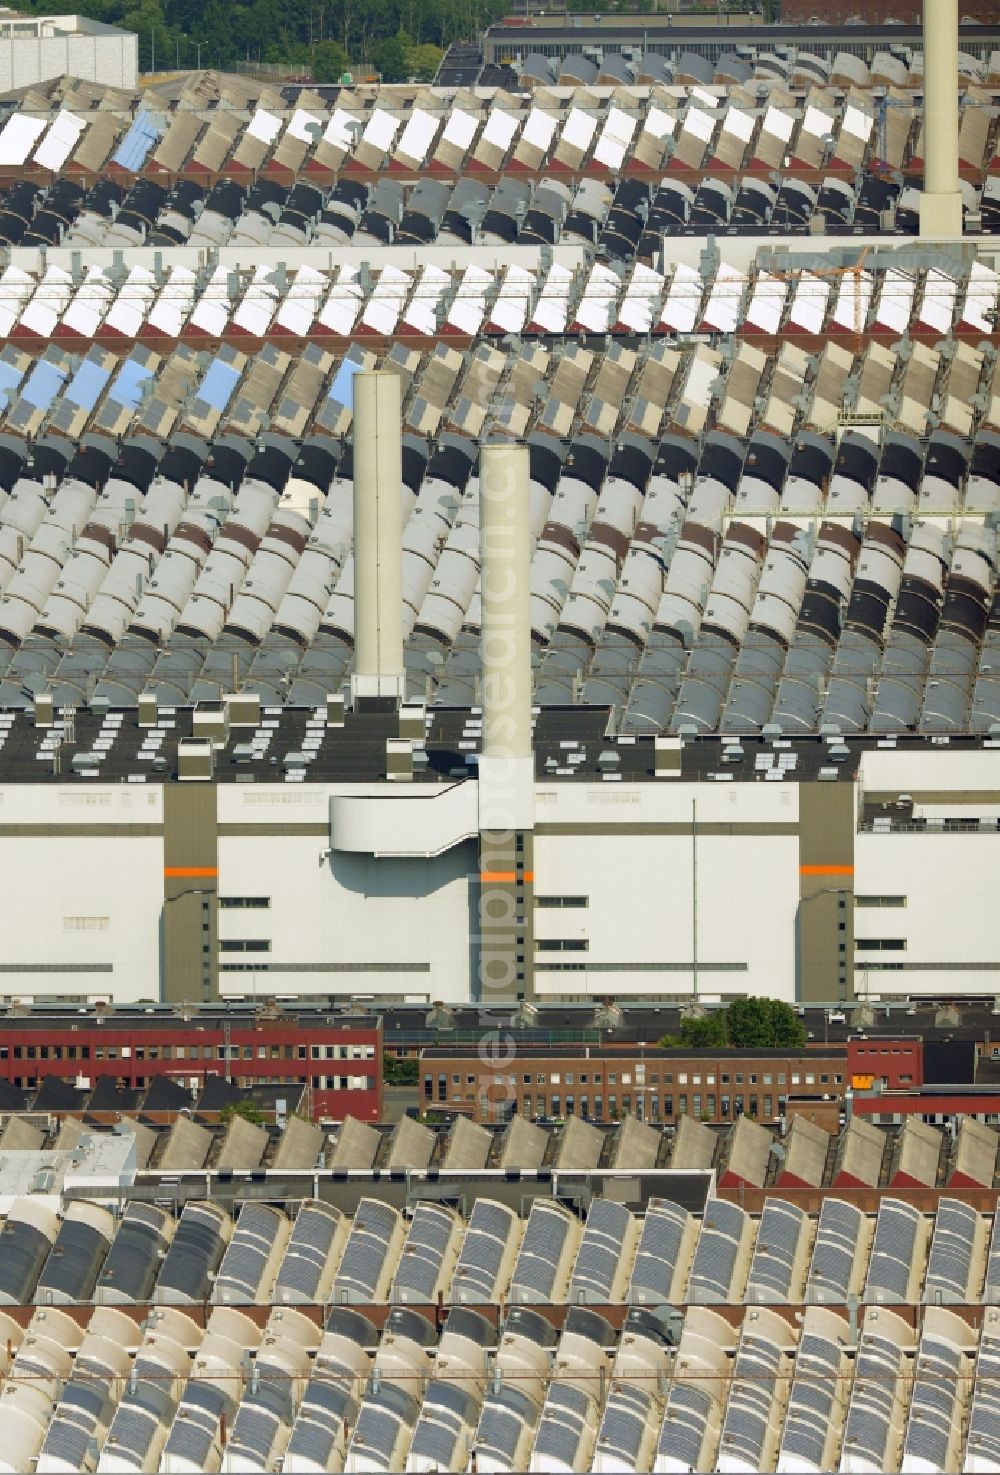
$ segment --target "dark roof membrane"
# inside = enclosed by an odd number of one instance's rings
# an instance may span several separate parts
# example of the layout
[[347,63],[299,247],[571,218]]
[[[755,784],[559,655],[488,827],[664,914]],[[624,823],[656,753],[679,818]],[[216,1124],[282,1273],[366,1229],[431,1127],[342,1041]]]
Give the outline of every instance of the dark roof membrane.
[[405,486],[414,493],[418,492],[427,468],[428,454],[426,445],[415,442],[412,437],[404,437],[402,447],[402,479]]
[[938,610],[937,591],[922,580],[905,578],[897,602],[892,628],[909,630],[930,645],[938,623]]
[[968,462],[965,448],[954,440],[935,437],[931,441],[927,454],[924,471],[926,476],[932,474],[956,488],[960,486],[965,476]]
[[[308,442],[302,445],[293,468],[295,476],[311,483],[322,493],[326,495],[338,466],[335,443],[331,442],[329,448],[312,442]],[[344,457],[346,461],[348,451]]]
[[919,486],[921,475],[921,459],[918,447],[910,442],[890,437],[884,446],[878,473],[899,481],[916,493]]
[[856,482],[870,492],[877,473],[877,451],[873,443],[863,439],[845,436],[840,445],[835,465],[835,473],[842,475]]
[[889,592],[885,587],[863,579],[856,579],[852,592],[845,623],[849,628],[867,631],[880,638],[885,630],[887,611],[890,597]]
[[112,458],[107,452],[88,444],[81,444],[66,469],[66,478],[73,477],[94,488],[104,483],[113,464]]
[[68,463],[70,446],[66,443],[65,452],[51,441],[36,442],[32,452],[32,473],[35,479],[40,481],[49,474],[61,479]]
[[26,446],[20,454],[8,445],[0,443],[0,488],[9,493],[22,473],[27,452]]
[[204,465],[204,472],[215,480],[235,490],[241,482],[246,470],[247,456],[243,454],[230,443],[215,442]]
[[554,491],[561,474],[562,458],[558,452],[550,446],[532,440],[529,444],[530,466],[530,479],[551,493]]
[[697,465],[697,443],[677,440],[669,437],[662,441],[656,458],[655,473],[676,481],[682,474],[695,472]]
[[159,464],[158,474],[168,480],[182,486],[185,482],[192,488],[202,469],[207,451],[206,446],[204,456],[198,456],[191,447],[184,445],[171,445],[166,450]]
[[787,470],[787,447],[785,443],[766,439],[759,436],[751,440],[743,470],[743,474],[763,481],[779,493],[784,483]]
[[517,235],[517,227],[514,217],[504,212],[494,209],[490,209],[485,213],[482,224],[483,232],[495,235],[502,241],[509,243],[515,242]]
[[370,191],[369,185],[360,181],[345,179],[340,179],[334,187],[329,197],[328,203],[338,203],[348,205],[355,209],[360,209],[364,207],[369,199]]
[[731,492],[735,492],[742,470],[743,456],[734,444],[710,437],[705,443],[698,467],[698,477],[711,477],[718,481]]
[[972,475],[981,477],[1000,486],[1000,436],[987,432],[981,432],[974,445],[970,470]]
[[144,494],[148,489],[157,474],[157,460],[150,450],[136,444],[128,443],[123,446],[111,472],[113,476],[128,483]]
[[26,1304],[29,1300],[43,1266],[50,1252],[50,1241],[41,1231],[23,1221],[7,1218],[0,1235],[0,1292],[16,1304]]
[[289,477],[292,464],[290,455],[279,447],[271,444],[265,444],[258,448],[246,467],[245,475],[265,483],[278,493],[283,489]]
[[949,580],[940,619],[942,625],[961,631],[975,641],[980,640],[985,631],[989,617],[988,597],[984,591],[970,581],[952,576]]
[[616,448],[608,469],[608,476],[624,480],[641,492],[645,490],[652,471],[652,448],[631,443],[622,443]]
[[800,611],[798,623],[800,627],[812,629],[828,640],[831,646],[835,646],[839,637],[841,627],[839,591],[827,584],[809,581]]
[[473,462],[471,455],[453,443],[444,443],[439,445],[432,455],[427,470],[427,477],[441,480],[452,486],[459,492],[464,492],[471,474]]
[[571,444],[564,466],[564,474],[582,482],[598,493],[607,471],[607,458],[597,447],[584,441],[578,441]]
[[535,240],[548,244],[555,242],[558,227],[556,219],[549,213],[537,208],[532,208],[526,215],[522,229],[522,238]]

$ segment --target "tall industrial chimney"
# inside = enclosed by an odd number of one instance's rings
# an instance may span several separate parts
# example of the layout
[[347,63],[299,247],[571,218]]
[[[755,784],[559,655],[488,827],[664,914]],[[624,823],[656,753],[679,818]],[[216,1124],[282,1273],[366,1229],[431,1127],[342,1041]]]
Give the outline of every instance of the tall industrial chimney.
[[390,699],[398,704],[405,694],[402,627],[401,510],[402,473],[400,380],[393,372],[359,372],[353,378],[354,428],[355,669],[352,678],[352,697],[355,704],[373,699]]
[[962,237],[963,221],[958,162],[959,115],[958,100],[958,0],[923,0],[924,109],[924,188],[920,196],[919,233],[921,238],[944,239]]
[[480,460],[482,639],[482,748],[479,764],[480,889],[480,939],[479,996],[484,1003],[533,995],[533,926],[531,892],[533,884],[534,765],[532,735],[532,693],[530,591],[529,451],[525,446],[510,444],[483,446]]

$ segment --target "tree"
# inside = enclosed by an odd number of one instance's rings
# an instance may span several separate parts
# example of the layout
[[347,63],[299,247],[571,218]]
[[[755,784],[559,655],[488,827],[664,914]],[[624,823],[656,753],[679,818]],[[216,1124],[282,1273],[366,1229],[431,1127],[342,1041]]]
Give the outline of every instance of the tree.
[[807,1033],[802,1020],[788,1003],[777,1000],[768,1000],[774,1048],[804,1049],[807,1038]]
[[325,40],[315,44],[311,66],[313,79],[320,83],[330,83],[339,82],[343,74],[349,70],[349,60],[346,52],[340,43],[330,40]]
[[380,41],[374,48],[372,58],[374,67],[384,82],[393,83],[406,81],[408,76],[408,60],[406,38],[398,34]]
[[388,1054],[383,1055],[383,1075],[384,1083],[388,1085],[401,1085],[412,1086],[417,1084],[419,1079],[419,1061],[415,1058],[397,1058]]
[[799,1049],[805,1045],[806,1033],[803,1024],[790,1005],[781,1001],[762,998],[739,998],[733,1000],[726,1009],[726,1013],[730,1044],[741,1049],[778,1048]]
[[729,1043],[726,1014],[722,1011],[714,1011],[701,1016],[684,1017],[680,1023],[681,1045],[693,1049],[710,1049],[724,1047]]
[[444,53],[439,47],[429,43],[408,47],[407,54],[408,75],[418,81],[431,82],[436,74]]

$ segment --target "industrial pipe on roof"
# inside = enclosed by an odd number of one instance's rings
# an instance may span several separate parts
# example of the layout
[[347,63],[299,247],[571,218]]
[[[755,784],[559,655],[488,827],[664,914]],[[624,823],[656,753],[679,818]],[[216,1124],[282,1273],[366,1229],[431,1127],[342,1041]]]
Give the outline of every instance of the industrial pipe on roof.
[[353,376],[354,447],[355,668],[352,678],[352,700],[379,698],[401,701],[405,693],[402,626],[401,515],[402,468],[400,379],[393,372],[359,372]]
[[959,128],[958,71],[958,0],[923,0],[924,87],[924,188],[920,196],[919,233],[921,238],[961,238],[963,227],[962,197],[960,189],[958,148]]
[[480,462],[482,634],[482,753],[479,766],[481,830],[506,831],[533,826],[532,680],[530,602],[530,455],[525,445],[496,444],[482,447]]

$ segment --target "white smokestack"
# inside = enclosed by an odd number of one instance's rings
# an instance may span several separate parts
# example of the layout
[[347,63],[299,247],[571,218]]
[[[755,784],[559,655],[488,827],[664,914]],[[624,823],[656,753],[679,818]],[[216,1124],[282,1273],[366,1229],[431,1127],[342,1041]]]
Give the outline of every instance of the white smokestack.
[[525,446],[498,444],[483,447],[480,456],[483,738],[479,772],[481,830],[505,831],[529,828],[533,825],[534,777],[531,717],[532,695],[530,592],[529,452]]
[[353,377],[354,439],[355,670],[352,679],[352,698],[388,697],[400,702],[405,694],[402,625],[401,535],[401,496],[402,480],[400,379],[393,372],[359,372]]
[[962,234],[963,222],[958,163],[959,113],[958,98],[958,0],[923,0],[924,106],[924,189],[920,195],[920,238],[959,238]]

